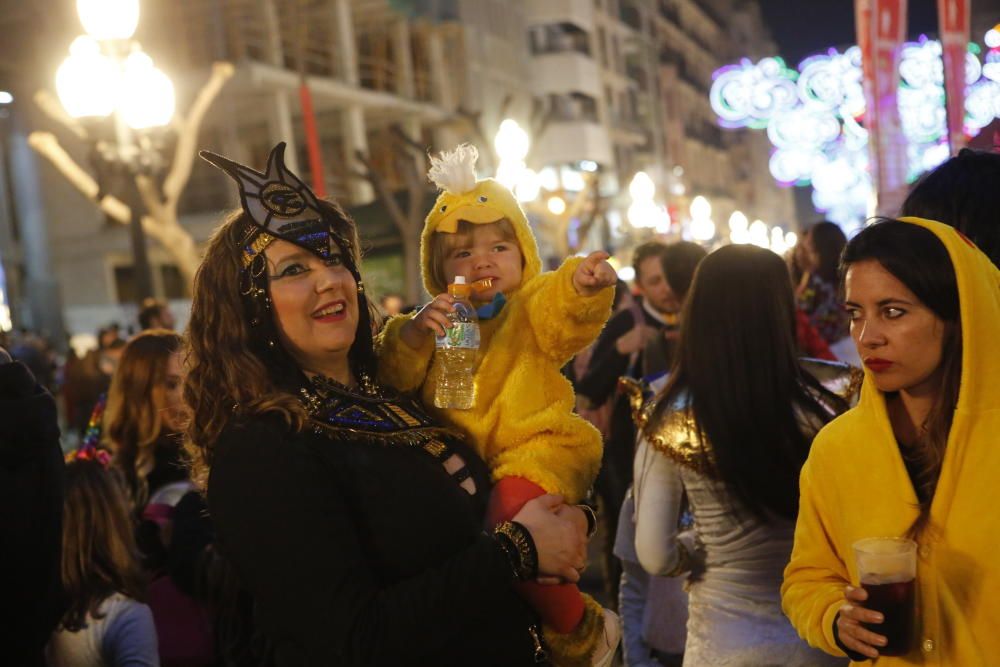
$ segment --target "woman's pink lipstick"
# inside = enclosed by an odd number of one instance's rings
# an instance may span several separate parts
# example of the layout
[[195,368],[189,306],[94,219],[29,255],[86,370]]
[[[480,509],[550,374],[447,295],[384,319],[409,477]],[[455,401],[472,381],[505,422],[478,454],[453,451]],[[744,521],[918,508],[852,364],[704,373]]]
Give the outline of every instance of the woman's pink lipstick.
[[[317,309],[312,316],[316,321],[327,323],[343,320],[347,315],[346,302],[341,300],[329,303]],[[322,315],[320,313],[327,309],[340,305],[341,307],[339,312]]]
[[864,364],[871,370],[876,373],[880,373],[889,369],[894,364],[891,361],[879,358],[869,358],[864,360]]

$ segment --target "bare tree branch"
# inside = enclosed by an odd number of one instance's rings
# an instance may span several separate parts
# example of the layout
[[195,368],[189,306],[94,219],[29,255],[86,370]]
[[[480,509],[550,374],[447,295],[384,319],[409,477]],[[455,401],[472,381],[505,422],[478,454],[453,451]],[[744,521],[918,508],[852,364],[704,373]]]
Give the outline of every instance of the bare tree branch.
[[165,220],[167,213],[167,207],[161,198],[161,194],[156,184],[150,177],[142,175],[137,175],[134,180],[134,184],[138,191],[146,211],[154,218],[158,220]]
[[[199,92],[185,119],[176,114],[173,125],[178,137],[172,163],[161,192],[153,179],[144,175],[134,175],[133,180],[145,209],[141,219],[143,229],[169,252],[186,280],[192,282],[200,261],[200,254],[192,236],[177,220],[177,203],[190,175],[196,151],[198,129],[208,109],[234,71],[233,64],[220,62],[214,65],[209,79]],[[29,145],[52,163],[68,181],[113,220],[121,224],[129,224],[132,213],[129,206],[120,200],[103,192],[99,183],[69,156],[52,133],[34,132],[29,137]],[[51,94],[44,90],[37,92],[34,99],[43,112],[72,131],[82,140],[89,143],[93,141],[81,124],[67,115]]]
[[125,224],[129,223],[131,212],[129,206],[113,196],[105,196],[99,201],[95,201],[99,191],[98,183],[82,168],[75,161],[63,148],[53,134],[46,132],[32,132],[28,138],[29,145],[45,158],[80,192],[88,199],[94,201],[103,212],[118,223]]
[[48,116],[59,124],[69,129],[81,139],[87,141],[89,137],[86,131],[77,119],[70,116],[64,109],[62,105],[55,97],[52,93],[47,90],[43,89],[36,92],[33,98],[37,106]]
[[367,155],[362,150],[357,150],[354,155],[365,167],[367,171],[364,177],[371,183],[378,196],[383,202],[393,222],[402,236],[405,237],[408,232],[407,219],[395,198],[389,189],[383,177],[376,171]]
[[427,147],[408,136],[401,126],[397,124],[393,124],[390,129],[391,132],[394,138],[412,151],[422,155],[426,152]]
[[418,170],[415,161],[411,161],[408,167],[403,168],[407,184],[407,190],[409,194],[408,217],[408,222],[418,233],[423,221],[423,206],[424,194],[428,188],[425,185],[426,181],[422,178],[422,174]]
[[508,112],[514,98],[513,93],[508,92],[504,97],[499,107],[499,115],[501,118],[505,118],[508,116]]
[[487,136],[486,132],[482,125],[482,111],[477,111],[473,112],[461,105],[456,112],[456,117],[467,125],[472,132],[480,149],[489,151],[491,157],[491,161],[496,165],[497,159],[493,143]]
[[[28,138],[29,145],[52,164],[72,185],[86,197],[92,200],[96,198],[99,189],[97,182],[69,156],[52,133],[40,132],[32,132]],[[199,264],[199,257],[192,238],[176,221],[166,223],[149,215],[144,215],[141,220],[143,229],[166,248],[170,249],[178,264],[178,267],[187,280],[192,280]],[[96,202],[98,208],[110,218],[119,224],[126,225],[131,222],[131,208],[116,198],[109,195]]]
[[196,153],[198,130],[205,114],[224,85],[234,75],[234,66],[227,62],[215,62],[212,68],[212,73],[208,81],[199,92],[186,117],[180,124],[173,164],[164,182],[163,191],[168,207],[175,210],[177,202],[184,187],[189,179]]

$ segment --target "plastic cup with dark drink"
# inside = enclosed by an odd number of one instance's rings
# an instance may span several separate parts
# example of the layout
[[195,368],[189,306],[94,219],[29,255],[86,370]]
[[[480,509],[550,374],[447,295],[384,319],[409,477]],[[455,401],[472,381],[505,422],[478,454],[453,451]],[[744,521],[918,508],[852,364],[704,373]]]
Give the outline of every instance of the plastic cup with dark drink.
[[907,654],[913,645],[915,610],[916,545],[914,541],[903,538],[865,538],[853,544],[861,585],[867,593],[865,608],[883,613],[884,621],[879,624],[862,624],[866,629],[886,637],[887,645],[883,647],[876,647],[882,656],[901,656]]

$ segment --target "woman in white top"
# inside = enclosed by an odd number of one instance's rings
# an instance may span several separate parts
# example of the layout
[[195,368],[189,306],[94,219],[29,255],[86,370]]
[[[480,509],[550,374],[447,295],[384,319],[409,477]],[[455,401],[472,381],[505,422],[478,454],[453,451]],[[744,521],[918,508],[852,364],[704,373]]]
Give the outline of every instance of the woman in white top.
[[[797,360],[793,290],[785,265],[775,253],[752,246],[732,245],[713,252],[700,265],[686,303],[675,362],[667,385],[640,417],[641,429],[635,463],[636,545],[639,561],[652,575],[688,575],[690,600],[684,666],[774,665],[791,666],[841,664],[804,644],[781,612],[779,590],[791,549],[798,499],[798,475],[815,431],[846,407],[853,377],[847,366]],[[694,516],[694,528],[679,533],[678,521],[686,502]]]
[[52,667],[158,667],[157,637],[150,608],[137,600],[142,596],[143,583],[123,489],[101,462],[102,453],[90,447],[77,453],[77,458],[67,466],[63,521],[63,548],[61,576],[69,607],[46,647],[46,662]]

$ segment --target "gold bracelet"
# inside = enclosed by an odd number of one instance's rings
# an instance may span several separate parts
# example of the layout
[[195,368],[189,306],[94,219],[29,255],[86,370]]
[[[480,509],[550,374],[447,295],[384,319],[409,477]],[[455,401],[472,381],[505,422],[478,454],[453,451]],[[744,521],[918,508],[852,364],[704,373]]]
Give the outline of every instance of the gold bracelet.
[[495,528],[494,533],[499,539],[500,545],[504,546],[516,575],[519,580],[525,581],[536,579],[538,570],[538,560],[537,551],[529,532],[522,524],[510,521],[504,521]]

